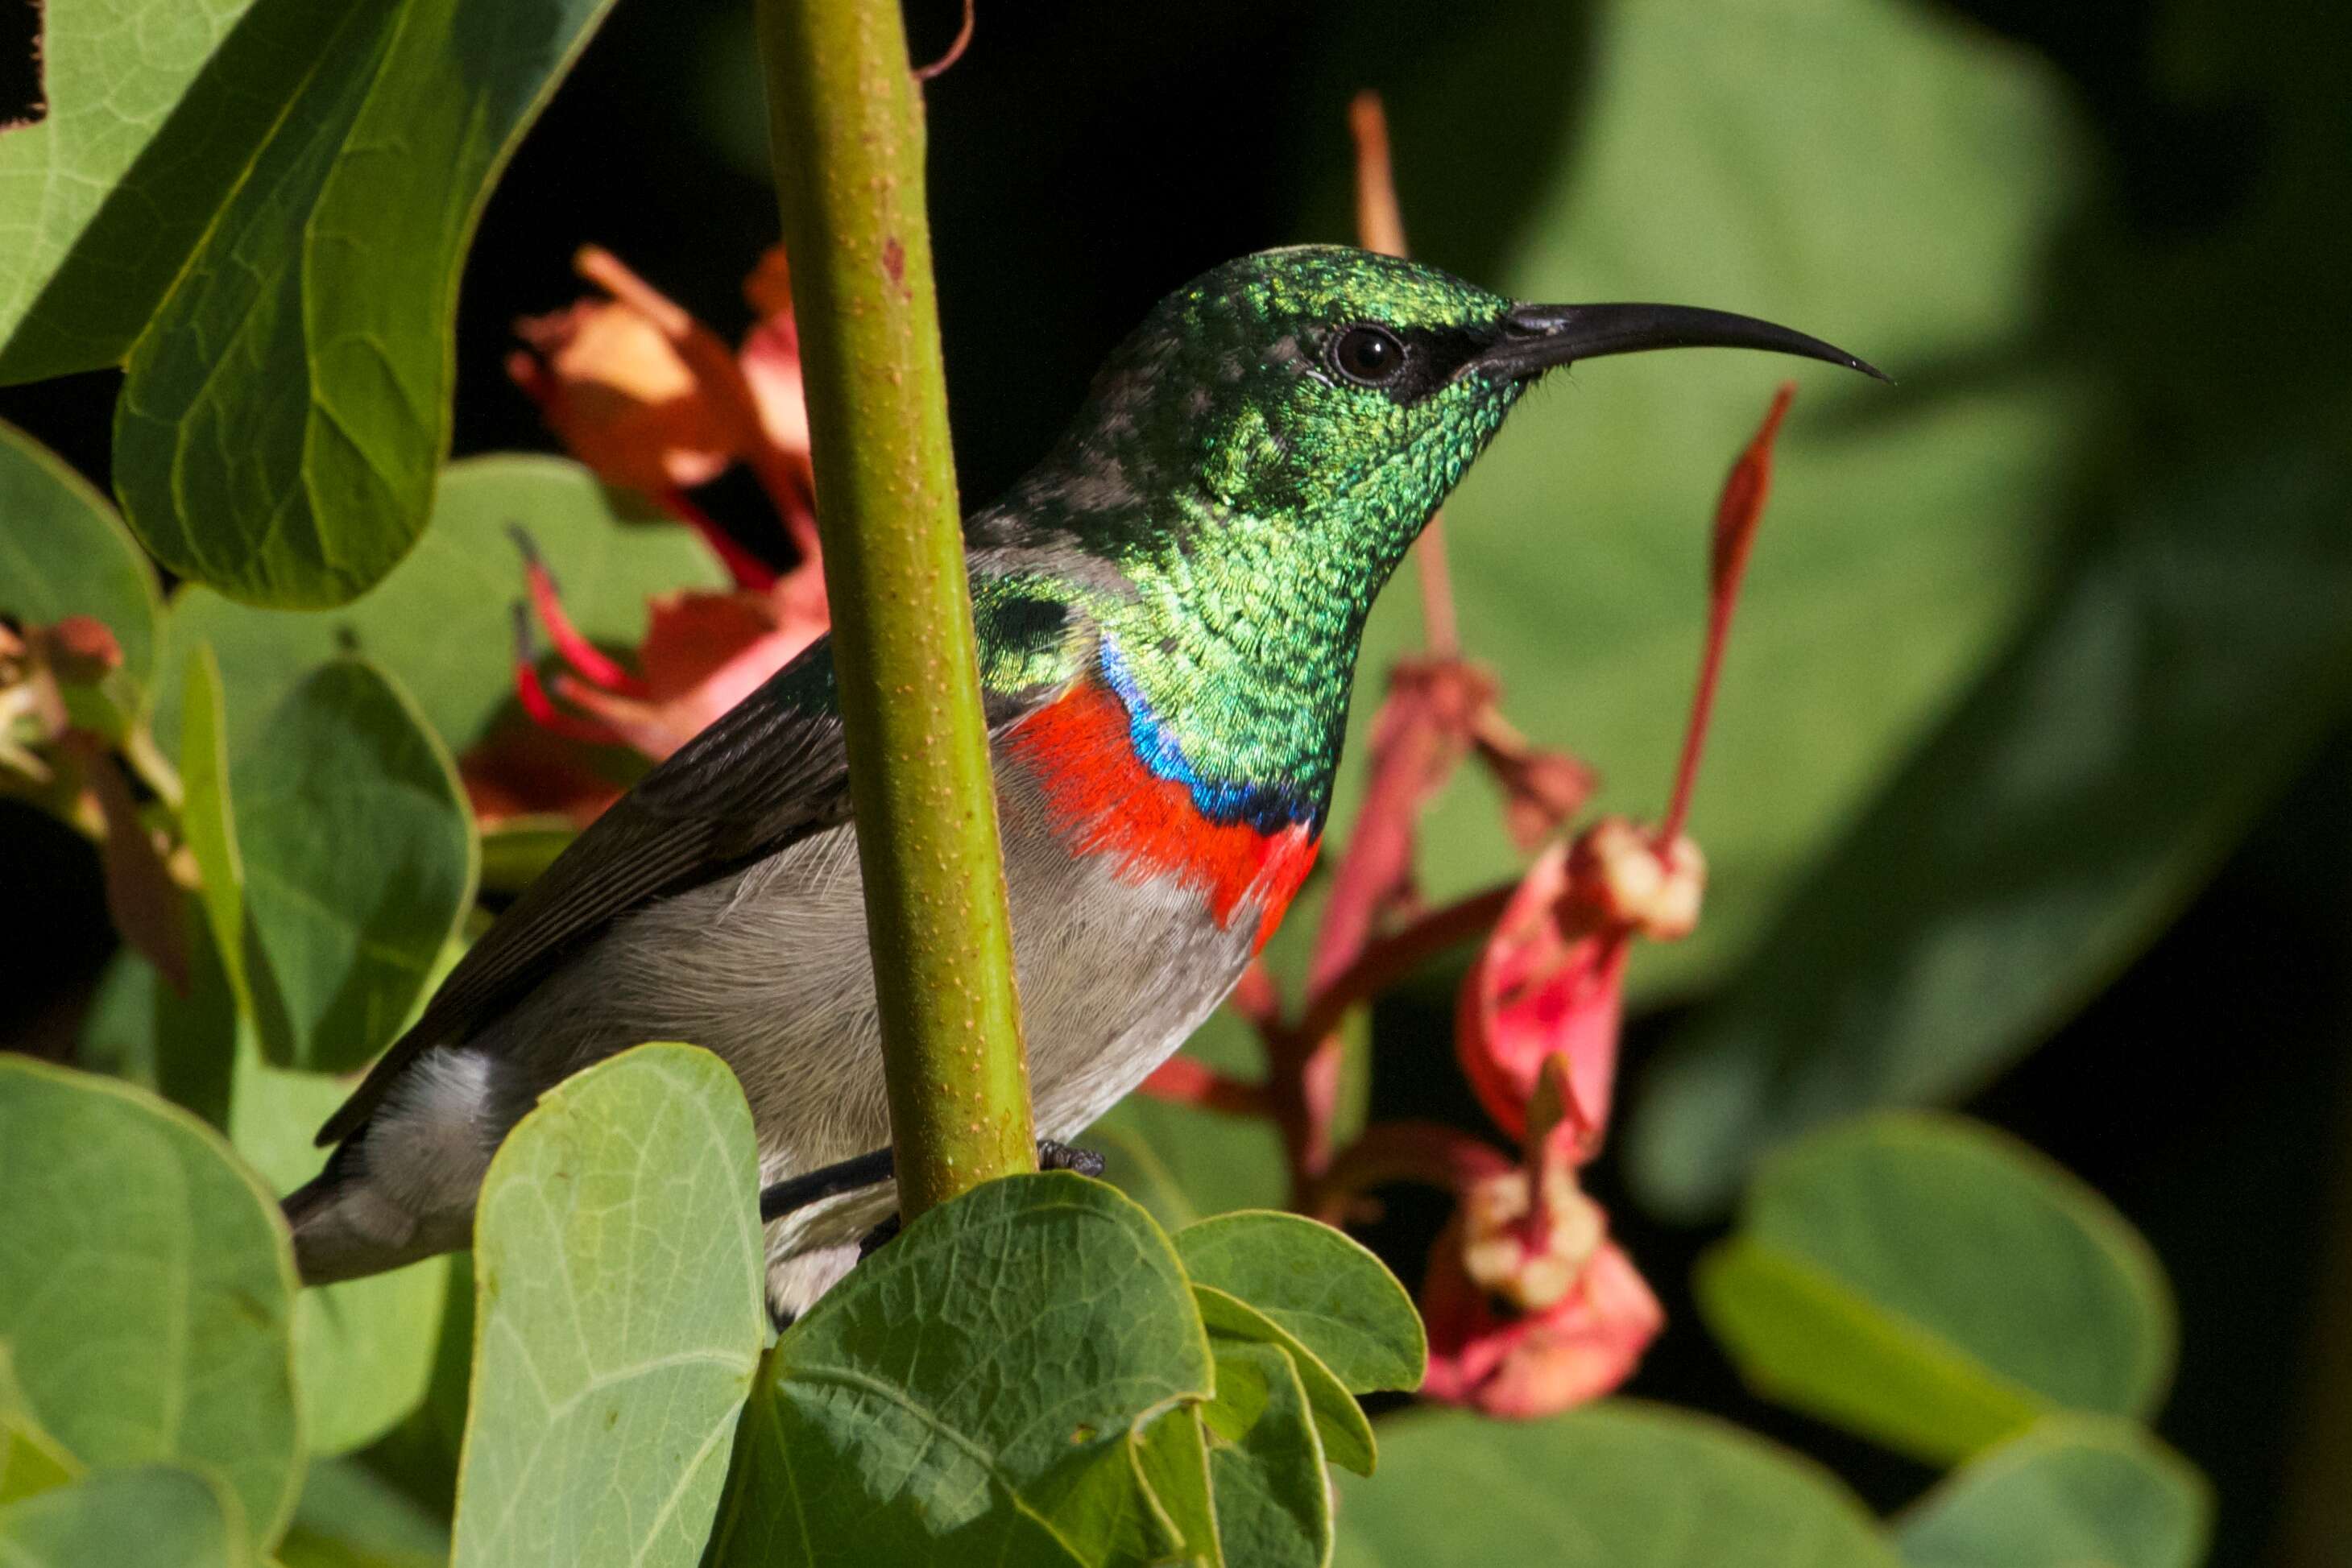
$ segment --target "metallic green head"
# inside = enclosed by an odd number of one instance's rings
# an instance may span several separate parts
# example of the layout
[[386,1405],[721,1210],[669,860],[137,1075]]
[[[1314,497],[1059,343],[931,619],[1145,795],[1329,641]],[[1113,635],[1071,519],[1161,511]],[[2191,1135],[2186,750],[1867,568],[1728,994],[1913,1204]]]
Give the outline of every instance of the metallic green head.
[[1167,732],[1166,745],[1211,798],[1262,800],[1268,789],[1319,814],[1335,762],[1358,641],[1375,594],[1524,391],[1548,370],[1584,358],[1672,346],[1739,346],[1797,354],[1869,371],[1858,359],[1788,329],[1717,311],[1647,305],[1527,306],[1408,261],[1343,247],[1305,246],[1252,255],[1212,270],[1164,299],[1108,360],[1062,444],[1003,504],[974,519],[974,541],[1007,572],[1048,559],[1059,586],[1024,589],[1081,602],[1101,630],[1124,698]]
[[1194,530],[1279,530],[1292,545],[1347,550],[1361,562],[1342,593],[1365,601],[1501,423],[1520,393],[1547,370],[1581,359],[1659,347],[1709,344],[1777,350],[1868,370],[1853,357],[1791,330],[1720,312],[1645,305],[1525,306],[1426,266],[1346,247],[1317,246],[1263,252],[1218,267],[1166,298],[1108,360],[1048,473],[1062,473],[1078,507],[1114,525],[1097,542],[1150,549],[1181,533],[1187,547],[1218,548]]

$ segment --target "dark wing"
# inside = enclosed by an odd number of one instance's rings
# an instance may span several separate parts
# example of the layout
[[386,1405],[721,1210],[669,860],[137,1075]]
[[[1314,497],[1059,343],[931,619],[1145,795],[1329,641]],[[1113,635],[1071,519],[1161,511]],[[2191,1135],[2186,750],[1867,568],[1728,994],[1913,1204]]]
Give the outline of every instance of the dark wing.
[[[685,891],[851,818],[845,757],[827,640],[821,640],[652,771],[579,836],[466,954],[410,1030],[396,1041],[317,1136],[320,1145],[340,1142],[359,1129],[408,1064],[425,1049],[467,1040],[616,918],[656,898]],[[1037,689],[987,702],[992,734],[1050,699],[1052,690]]]

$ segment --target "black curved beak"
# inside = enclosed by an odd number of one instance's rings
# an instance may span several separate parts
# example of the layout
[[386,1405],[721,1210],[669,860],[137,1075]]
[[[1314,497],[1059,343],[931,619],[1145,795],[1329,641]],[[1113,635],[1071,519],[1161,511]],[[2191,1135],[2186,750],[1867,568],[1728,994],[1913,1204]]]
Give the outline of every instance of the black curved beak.
[[1758,319],[1701,308],[1641,303],[1518,306],[1505,316],[1503,335],[1468,363],[1496,376],[1525,379],[1572,361],[1610,355],[1685,347],[1743,348],[1799,356],[1848,368],[1891,383],[1891,378],[1859,358],[1806,334]]

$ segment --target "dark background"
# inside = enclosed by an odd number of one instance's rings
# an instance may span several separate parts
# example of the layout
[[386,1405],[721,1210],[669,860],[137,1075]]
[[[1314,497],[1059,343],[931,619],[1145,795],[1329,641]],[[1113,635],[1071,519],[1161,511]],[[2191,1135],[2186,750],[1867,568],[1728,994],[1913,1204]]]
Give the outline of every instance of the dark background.
[[[2030,1139],[2105,1193],[2156,1245],[2180,1298],[2183,1358],[2159,1430],[2212,1477],[2221,1499],[2216,1563],[2343,1562],[2352,1475],[2352,1085],[2346,1070],[2352,969],[2352,729],[2325,745],[2168,933],[2043,1048],[1966,1107]],[[1103,351],[1164,290],[1214,261],[1271,244],[1348,235],[1327,172],[1345,162],[1344,102],[1354,89],[1411,80],[1423,6],[1200,0],[1189,5],[983,5],[971,53],[930,89],[935,242],[959,458],[966,494],[980,498],[1006,484],[1052,437]],[[485,214],[458,319],[457,452],[550,446],[534,411],[500,368],[513,319],[572,298],[572,250],[593,240],[730,335],[744,320],[739,281],[773,228],[747,18],[737,5],[623,1],[523,148]],[[2352,140],[2336,76],[2352,62],[2341,25],[2284,5],[2236,7],[2231,26],[2251,55],[2231,90],[2184,110],[2160,83],[2158,39],[2187,8],[2106,0],[2063,5],[1980,0],[1948,8],[2041,54],[2059,70],[2099,149],[2099,207],[2078,228],[2179,246],[2229,229],[2252,187],[2315,120]],[[2308,233],[2244,248],[2241,272],[2207,298],[2267,304],[2197,321],[2136,319],[2134,293],[2089,262],[2053,257],[2045,331],[2053,350],[2177,361],[2179,338],[2204,341],[2186,361],[2249,423],[2294,416],[2279,362],[2336,354],[2343,344],[2343,181],[2313,184]],[[1400,177],[1407,212],[1447,235],[1476,234],[1482,206],[1505,214],[1564,144],[1588,70],[1591,17],[1578,5],[1450,6],[1446,27],[1517,29],[1517,67],[1459,126],[1462,160],[1489,172],[1476,189]],[[0,805],[0,950],[8,954],[0,1033],[62,1048],[110,941],[87,848],[24,809]],[[1748,1397],[1696,1318],[1688,1265],[1712,1234],[1647,1222],[1603,1163],[1597,1187],[1674,1319],[1632,1389],[1720,1411],[1824,1458],[1884,1509],[1914,1496],[1927,1472]],[[1448,1052],[1427,1048],[1447,1014],[1406,997],[1381,1013],[1376,1110],[1445,1105],[1478,1124]],[[115,377],[105,373],[0,392],[0,411],[102,478]],[[950,0],[911,0],[916,54],[943,47],[957,21]],[[1440,1214],[1402,1203],[1391,1218],[1392,1257],[1417,1258]],[[720,489],[711,505],[769,549],[755,498]],[[1430,258],[1477,277],[1476,241]],[[1643,1019],[1628,1041],[1633,1071],[1661,1020]],[[2339,281],[2295,307],[2330,256]]]

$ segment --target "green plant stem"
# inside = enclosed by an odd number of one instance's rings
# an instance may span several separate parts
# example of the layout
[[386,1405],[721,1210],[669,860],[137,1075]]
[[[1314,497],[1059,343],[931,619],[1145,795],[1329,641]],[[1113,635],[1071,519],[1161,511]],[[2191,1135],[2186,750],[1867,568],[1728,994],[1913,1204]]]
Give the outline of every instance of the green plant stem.
[[840,706],[844,713],[902,1208],[908,1218],[989,1177],[1034,1168],[1034,1145],[989,758],[950,450],[925,198],[923,105],[908,68],[899,0],[761,0],[758,11],[774,165],[800,332]]

